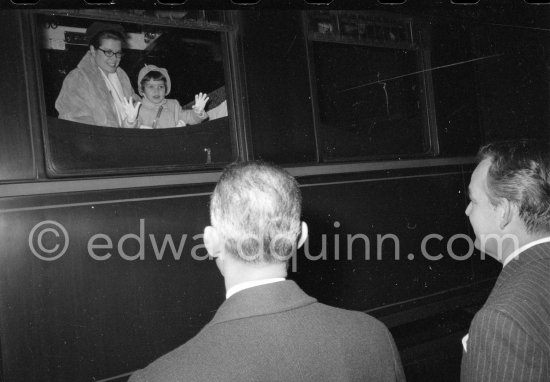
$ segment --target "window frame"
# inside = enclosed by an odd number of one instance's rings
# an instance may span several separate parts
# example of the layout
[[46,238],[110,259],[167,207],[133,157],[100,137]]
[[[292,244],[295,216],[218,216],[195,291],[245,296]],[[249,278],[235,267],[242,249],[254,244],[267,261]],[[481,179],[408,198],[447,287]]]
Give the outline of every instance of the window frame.
[[[324,151],[325,133],[321,126],[320,109],[316,75],[316,65],[314,61],[313,48],[314,42],[324,40],[316,40],[311,38],[310,25],[310,18],[319,11],[307,11],[302,13],[303,32],[305,37],[308,62],[309,78],[311,90],[311,97],[317,154],[319,163],[365,162],[437,157],[440,152],[439,147],[433,85],[431,70],[431,62],[430,37],[428,24],[415,17],[379,11],[357,11],[364,15],[392,18],[410,23],[411,35],[417,51],[417,71],[421,78],[422,93],[421,117],[423,125],[423,141],[427,148],[424,152],[412,153],[398,153],[371,155],[341,156],[337,158],[328,158]],[[327,39],[323,41],[330,43],[353,44],[351,40],[341,41]],[[384,47],[376,44],[371,45],[363,43],[359,45],[374,47]],[[327,11],[337,13],[343,11]]]
[[[224,24],[209,26],[200,23],[164,24],[163,20],[155,22],[151,19],[143,19],[139,17],[130,17],[123,11],[116,13],[109,11],[84,9],[64,10],[54,10],[41,9],[29,11],[28,19],[30,23],[34,42],[31,48],[35,57],[37,85],[40,112],[42,145],[44,152],[44,163],[45,177],[53,179],[84,177],[124,176],[147,175],[165,173],[190,173],[218,171],[231,162],[243,158],[242,134],[238,130],[239,123],[243,118],[235,102],[235,95],[242,91],[236,80],[238,76],[235,63],[235,54],[230,51],[236,46],[237,33],[236,18],[233,12],[219,11]],[[226,98],[228,111],[227,126],[231,155],[227,161],[209,163],[206,159],[204,164],[183,164],[176,161],[172,164],[156,164],[135,166],[130,163],[122,161],[116,165],[106,168],[81,168],[60,170],[53,160],[48,119],[57,117],[48,116],[46,112],[45,88],[40,51],[41,47],[37,42],[42,36],[38,26],[38,15],[70,17],[91,19],[96,21],[128,23],[139,25],[147,25],[185,29],[212,31],[219,34]],[[77,122],[65,121],[63,122],[86,126]],[[112,128],[118,130],[139,130],[133,129]],[[150,131],[143,131],[145,137]]]

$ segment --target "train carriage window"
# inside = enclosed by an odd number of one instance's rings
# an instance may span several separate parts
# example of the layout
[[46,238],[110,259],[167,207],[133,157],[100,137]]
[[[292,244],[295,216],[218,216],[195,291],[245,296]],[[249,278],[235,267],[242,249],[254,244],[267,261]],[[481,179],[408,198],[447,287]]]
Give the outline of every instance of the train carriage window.
[[[221,11],[182,11],[126,10],[109,11],[93,10],[56,10],[47,12],[37,10],[36,25],[40,40],[40,56],[47,124],[44,131],[47,171],[50,176],[74,176],[169,171],[203,170],[214,167],[218,168],[235,159],[234,130],[230,111],[231,99],[226,77],[226,51],[224,45],[233,28]],[[80,123],[59,119],[55,104],[65,78],[78,64],[88,50],[87,28],[97,21],[120,24],[124,29],[126,39],[120,66],[127,74],[134,91],[138,94],[138,72],[146,65],[154,65],[167,69],[171,82],[171,92],[166,98],[178,100],[183,109],[191,109],[197,93],[206,92],[210,99],[205,109],[209,116],[203,123],[160,129],[119,128]]]
[[380,14],[369,12],[321,11],[308,14],[306,22],[308,33],[313,83],[316,90],[316,120],[321,158],[325,161],[358,160],[370,160],[382,158],[396,158],[437,154],[437,144],[435,124],[430,117],[430,73],[423,70],[428,66],[429,54],[422,42],[420,33],[413,26],[412,19],[391,14]]

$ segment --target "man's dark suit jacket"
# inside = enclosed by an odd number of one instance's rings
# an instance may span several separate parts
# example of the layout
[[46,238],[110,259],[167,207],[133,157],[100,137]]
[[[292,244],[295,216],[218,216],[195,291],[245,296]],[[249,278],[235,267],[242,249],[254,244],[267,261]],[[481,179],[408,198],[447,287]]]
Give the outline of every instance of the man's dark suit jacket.
[[212,320],[190,341],[150,364],[146,369],[138,371],[130,378],[132,382],[151,381],[286,381],[404,381],[400,359],[393,340],[387,328],[377,320],[363,313],[335,308],[320,303],[306,294],[292,281],[281,281],[244,290],[233,295],[223,303]]
[[543,243],[530,248],[506,265],[498,278],[494,288],[484,306],[475,316],[470,326],[467,350],[463,355],[461,377],[462,382],[481,381],[485,382],[500,381],[550,381],[550,243]]

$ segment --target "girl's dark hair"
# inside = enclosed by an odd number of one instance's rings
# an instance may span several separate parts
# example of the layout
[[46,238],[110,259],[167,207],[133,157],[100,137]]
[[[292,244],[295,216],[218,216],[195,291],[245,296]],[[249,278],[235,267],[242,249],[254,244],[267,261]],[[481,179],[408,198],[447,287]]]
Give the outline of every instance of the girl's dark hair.
[[161,72],[153,70],[144,75],[140,82],[140,91],[144,92],[144,87],[147,82],[151,80],[156,81],[164,81],[165,86],[167,82],[166,78]]

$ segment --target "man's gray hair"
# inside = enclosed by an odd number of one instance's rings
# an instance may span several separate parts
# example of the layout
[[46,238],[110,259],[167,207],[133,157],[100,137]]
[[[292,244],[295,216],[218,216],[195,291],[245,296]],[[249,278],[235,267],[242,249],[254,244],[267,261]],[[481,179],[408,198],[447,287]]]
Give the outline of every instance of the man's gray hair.
[[210,210],[211,224],[222,234],[226,252],[243,261],[258,263],[279,263],[288,261],[295,252],[301,225],[301,194],[296,180],[282,168],[262,162],[244,162],[230,165],[225,169],[219,180],[211,197]]
[[479,151],[478,156],[480,160],[489,159],[491,164],[488,170],[487,179],[488,195],[491,202],[494,206],[498,205],[503,198],[518,206],[519,214],[528,232],[533,233],[550,233],[550,149],[549,144],[541,140],[520,140],[518,141],[507,141],[491,143],[482,147]]

